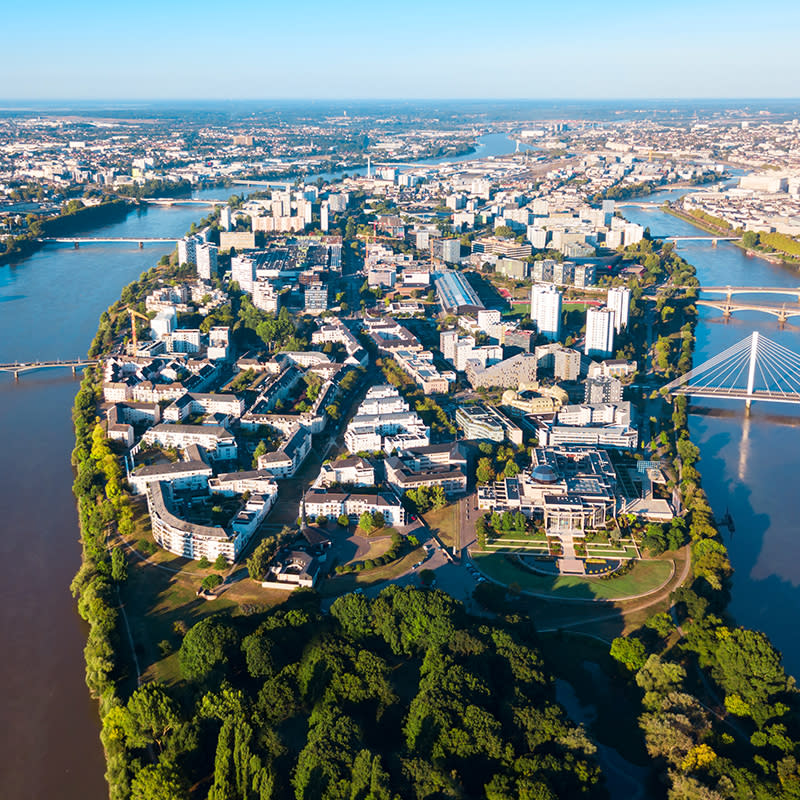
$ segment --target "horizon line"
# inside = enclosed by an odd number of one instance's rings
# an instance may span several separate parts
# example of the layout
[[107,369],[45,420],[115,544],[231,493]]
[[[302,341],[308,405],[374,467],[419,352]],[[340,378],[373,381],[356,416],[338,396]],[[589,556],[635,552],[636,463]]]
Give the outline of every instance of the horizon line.
[[474,96],[408,97],[322,97],[300,96],[262,97],[214,97],[210,98],[190,97],[80,97],[48,98],[42,97],[0,98],[0,104],[41,103],[117,102],[134,103],[166,103],[170,102],[193,103],[222,103],[245,102],[259,103],[270,102],[302,102],[325,103],[348,102],[486,102],[574,102],[601,103],[627,101],[661,102],[684,101],[733,101],[740,102],[793,101],[800,102],[800,96],[736,96],[732,95],[702,96],[630,96],[612,97],[556,96],[538,97],[486,97]]

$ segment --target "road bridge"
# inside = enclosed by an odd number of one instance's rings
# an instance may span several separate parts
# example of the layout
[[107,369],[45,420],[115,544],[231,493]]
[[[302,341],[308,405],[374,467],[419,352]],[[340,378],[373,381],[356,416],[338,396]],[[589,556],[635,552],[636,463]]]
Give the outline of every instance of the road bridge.
[[179,240],[176,238],[164,238],[142,237],[135,238],[119,237],[42,237],[34,240],[43,243],[71,243],[76,250],[83,244],[107,244],[126,243],[137,244],[141,250],[145,244],[158,243],[174,244]]
[[0,372],[13,373],[15,380],[19,380],[19,373],[41,369],[70,368],[74,376],[78,369],[97,364],[100,360],[85,358],[80,359],[66,360],[61,359],[53,360],[44,360],[25,362],[0,363]]
[[682,290],[692,289],[702,294],[714,294],[725,295],[726,300],[730,302],[734,296],[743,295],[772,295],[796,298],[800,303],[800,287],[748,286],[672,286],[666,285],[659,288],[659,291]]
[[785,304],[781,305],[761,303],[741,302],[734,302],[727,299],[713,300],[699,299],[695,301],[695,305],[717,309],[722,312],[725,317],[731,317],[735,312],[744,311],[755,311],[770,314],[778,318],[779,322],[784,322],[791,317],[800,316],[800,304]]
[[182,205],[212,206],[222,206],[227,205],[228,200],[213,200],[186,198],[141,198],[141,202],[149,204],[165,206]]
[[704,398],[720,398],[744,400],[748,410],[754,400],[795,404],[800,404],[800,355],[754,331],[750,336],[733,345],[665,386],[663,390],[673,395],[685,395]]
[[662,237],[653,235],[651,238],[656,239],[661,239],[665,241],[679,242],[688,241],[711,241],[712,243],[716,243],[720,241],[738,241],[742,238],[738,236],[732,236],[728,237],[724,236],[670,236]]

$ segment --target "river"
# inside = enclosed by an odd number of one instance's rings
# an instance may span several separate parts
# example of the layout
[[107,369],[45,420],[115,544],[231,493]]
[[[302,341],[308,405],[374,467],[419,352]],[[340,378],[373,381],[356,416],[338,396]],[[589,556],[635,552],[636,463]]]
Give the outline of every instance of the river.
[[[728,508],[736,525],[734,535],[723,530],[735,572],[730,610],[738,624],[765,631],[783,654],[785,667],[796,676],[800,675],[800,643],[795,634],[795,616],[800,605],[800,539],[798,521],[800,506],[794,480],[800,441],[800,406],[755,402],[748,417],[741,402],[697,400],[688,419],[692,440],[700,447],[702,481],[716,516],[721,517]],[[695,267],[701,285],[784,287],[800,287],[798,270],[752,257],[733,244],[721,241],[715,249],[710,242],[677,242],[677,252]],[[697,365],[756,331],[800,354],[800,328],[789,323],[781,328],[776,318],[760,312],[738,312],[727,322],[717,310],[700,307],[694,361]],[[707,235],[691,224],[656,209],[624,208],[620,209],[626,218],[650,228],[653,235]],[[646,202],[659,202],[676,194],[664,192],[643,198]],[[767,295],[746,295],[750,298],[778,304],[783,299]]]
[[[0,751],[0,784],[3,800],[99,800],[107,796],[96,706],[90,699],[84,682],[83,648],[87,631],[77,614],[68,586],[81,561],[69,456],[73,443],[70,412],[78,380],[65,370],[24,373],[16,384],[8,374],[0,373],[0,413],[3,435],[0,463],[3,534],[0,543],[0,585],[6,598],[0,609],[0,647],[5,656],[0,662],[0,718],[7,733]],[[84,356],[97,328],[99,314],[118,298],[121,288],[154,264],[169,247],[163,244],[107,244],[89,244],[76,250],[70,245],[48,245],[29,256],[0,268],[0,362]],[[208,211],[198,206],[150,206],[131,213],[123,221],[94,228],[87,235],[125,238],[180,237]],[[461,161],[513,152],[515,143],[501,133],[482,136],[475,153],[423,161],[419,164]],[[242,188],[203,188],[192,197],[221,200]],[[324,172],[323,179],[338,177]],[[305,176],[310,183],[317,174]]]

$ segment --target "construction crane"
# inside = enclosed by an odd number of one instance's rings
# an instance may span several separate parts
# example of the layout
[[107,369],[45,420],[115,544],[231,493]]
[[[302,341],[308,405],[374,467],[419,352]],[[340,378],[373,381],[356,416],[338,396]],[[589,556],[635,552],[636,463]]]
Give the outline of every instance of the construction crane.
[[136,317],[144,320],[149,323],[151,319],[146,315],[141,313],[129,306],[126,306],[119,309],[116,313],[111,316],[112,321],[120,314],[126,311],[129,313],[131,326],[133,353],[135,353],[138,348],[138,341],[135,320]]

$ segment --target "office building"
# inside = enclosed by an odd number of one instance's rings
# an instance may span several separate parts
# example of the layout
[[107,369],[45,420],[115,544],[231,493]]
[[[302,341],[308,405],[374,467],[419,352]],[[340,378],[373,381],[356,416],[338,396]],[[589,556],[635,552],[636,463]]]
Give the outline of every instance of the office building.
[[473,388],[487,387],[517,388],[522,384],[535,383],[537,375],[537,359],[535,355],[530,353],[521,353],[489,366],[483,366],[475,360],[467,360],[466,369],[467,378]]
[[588,356],[594,356],[607,357],[613,354],[615,322],[615,313],[611,309],[604,307],[602,308],[588,308],[587,315],[584,354]]
[[592,447],[536,447],[531,451],[532,467],[522,471],[516,478],[507,478],[478,488],[478,506],[480,510],[521,512],[529,518],[542,521],[549,536],[584,536],[586,532],[603,528],[613,516],[617,505],[617,484],[616,473],[607,452]]
[[600,403],[619,402],[622,398],[622,384],[619,379],[602,375],[596,375],[588,378],[585,383],[585,387],[584,402],[592,404]]
[[456,264],[460,262],[461,254],[461,245],[459,239],[449,238],[451,239],[438,239],[433,241],[433,257],[439,258],[447,263],[451,263]]
[[328,306],[328,289],[327,285],[321,282],[315,282],[305,286],[304,297],[305,309],[307,312],[318,313],[327,310]]
[[479,440],[483,439],[500,442],[506,439],[518,446],[523,443],[523,437],[522,430],[507,417],[494,407],[477,404],[469,406],[460,406],[456,411],[455,418],[456,422],[463,431],[465,439]]
[[608,290],[607,305],[615,314],[615,329],[618,334],[628,323],[631,292],[627,287],[613,287]]
[[544,285],[537,284],[532,287],[531,294],[531,319],[536,325],[539,332],[551,340],[559,340],[561,333],[561,321],[562,295],[552,284]]

